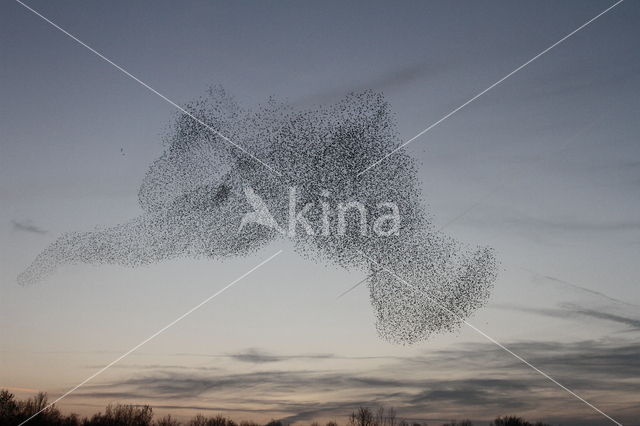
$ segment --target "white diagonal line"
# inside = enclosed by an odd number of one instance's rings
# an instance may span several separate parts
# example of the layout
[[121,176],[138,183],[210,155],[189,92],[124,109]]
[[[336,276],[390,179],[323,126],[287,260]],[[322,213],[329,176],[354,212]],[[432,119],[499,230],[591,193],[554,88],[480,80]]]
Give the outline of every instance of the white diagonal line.
[[147,338],[114,360],[104,367],[85,379],[83,381],[66,392],[61,396],[46,406],[18,425],[21,426],[52,406],[82,386],[120,361],[154,338],[168,329],[189,315],[222,293],[247,276],[283,252],[280,250],[239,277],[180,316]]
[[590,407],[617,425],[621,426],[623,425],[568,388],[543,371],[539,369],[522,357],[515,353],[487,334],[445,306],[432,296],[413,285],[409,283],[393,271],[382,265],[362,251],[359,251],[362,255],[392,275],[406,286],[422,293],[429,299],[435,302],[439,307],[455,317],[469,327],[514,357],[564,390]]
[[87,44],[26,4],[19,0],[14,0],[18,3],[51,25],[114,67],[130,78],[161,98],[174,107],[204,127],[218,136],[222,139],[247,155],[278,176],[282,176],[282,174],[249,152],[244,148],[198,118],[172,100],[149,85]]
[[363,174],[383,161],[387,158],[426,133],[471,103],[503,82],[507,79],[533,62],[596,20],[623,2],[625,0],[620,0],[615,3],[568,34],[527,61],[467,101],[444,116],[420,132],[379,159],[357,174],[358,177]]
[[354,285],[348,289],[344,291],[339,295],[337,296],[336,300],[340,299],[341,298],[347,294],[352,291],[360,285],[365,282],[375,274],[370,274],[365,277],[365,278],[358,282]]
[[[500,184],[484,194],[477,200],[437,229],[436,232],[440,232],[457,221],[464,217],[501,189],[507,185],[507,182],[511,182],[522,173],[522,169],[518,169],[515,173],[513,173],[506,178],[503,178]],[[561,152],[568,148],[572,144],[582,135],[598,124],[603,119],[604,115],[600,115],[597,119],[593,120],[588,124],[573,134],[555,153]],[[369,275],[346,290],[337,296],[336,300],[340,299],[357,288],[371,278],[375,274],[369,274]],[[545,157],[540,157],[535,162],[540,161]]]
[[[523,173],[523,169],[518,169],[517,171],[507,176],[501,180],[500,184],[484,194],[472,204],[467,207],[467,208],[438,228],[436,232],[440,232],[441,231],[455,222],[464,217],[477,207],[481,205],[484,201],[492,196]],[[589,123],[578,130],[569,138],[565,142],[560,148],[553,153],[554,154],[560,153],[567,149],[581,137],[601,122],[606,115],[602,114],[595,119],[591,119]],[[536,163],[545,158],[542,155],[531,163]],[[544,152],[545,155],[548,152]]]

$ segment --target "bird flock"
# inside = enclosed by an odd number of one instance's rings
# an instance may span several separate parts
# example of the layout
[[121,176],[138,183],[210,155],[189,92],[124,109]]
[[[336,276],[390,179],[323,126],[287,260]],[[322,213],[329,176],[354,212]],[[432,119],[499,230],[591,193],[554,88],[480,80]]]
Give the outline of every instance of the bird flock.
[[[36,283],[68,263],[111,264],[134,267],[180,257],[221,259],[233,256],[248,256],[278,238],[290,238],[297,252],[315,261],[360,270],[369,275],[368,285],[379,336],[392,343],[409,344],[424,340],[437,333],[453,331],[488,300],[497,272],[497,263],[491,247],[468,248],[434,228],[419,189],[416,161],[402,150],[395,153],[365,173],[357,175],[400,144],[395,118],[384,95],[370,91],[351,94],[334,104],[301,111],[273,98],[254,108],[243,108],[219,86],[187,105],[190,115],[178,114],[164,137],[165,151],[149,167],[138,191],[141,215],[119,225],[63,234],[42,251],[18,278],[20,284]],[[292,187],[295,197],[294,213],[315,231],[282,233],[275,227],[242,221],[255,207],[246,194],[257,195],[276,223],[291,223]],[[378,221],[389,205],[396,206],[399,220],[388,221],[394,232],[371,232],[385,224]],[[361,209],[338,209],[355,202]],[[339,226],[346,227],[346,232],[334,232]]]

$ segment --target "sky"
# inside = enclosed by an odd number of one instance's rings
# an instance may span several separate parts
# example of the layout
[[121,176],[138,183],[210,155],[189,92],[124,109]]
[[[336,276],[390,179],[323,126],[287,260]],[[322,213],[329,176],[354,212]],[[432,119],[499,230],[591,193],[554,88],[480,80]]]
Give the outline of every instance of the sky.
[[[276,418],[305,423],[335,419],[340,423],[358,405],[394,405],[400,417],[433,423],[464,417],[482,422],[507,413],[567,425],[610,425],[610,421],[467,326],[413,345],[398,347],[377,337],[366,285],[337,300],[337,296],[363,278],[362,274],[319,264],[295,254],[286,242],[269,245],[254,255],[223,261],[179,259],[138,268],[80,265],[66,267],[37,285],[19,286],[15,277],[60,233],[116,224],[141,213],[136,194],[148,167],[163,152],[162,136],[175,118],[175,108],[16,2],[0,4],[1,61],[0,144],[0,385],[25,398],[40,390],[57,397],[280,249],[282,254],[58,403],[63,411],[90,414],[113,402],[151,404],[156,412],[188,417],[198,412],[262,421]],[[640,3],[627,0],[407,146],[405,152],[417,159],[420,187],[435,225],[468,246],[488,245],[494,248],[501,265],[490,302],[470,318],[471,323],[624,425],[640,425],[640,293],[638,289],[640,242],[640,26]],[[249,108],[273,96],[299,108],[336,102],[351,91],[382,91],[395,112],[401,138],[406,141],[614,3],[609,1],[232,2],[228,1],[147,2],[31,1],[27,4],[181,106],[218,84]]]

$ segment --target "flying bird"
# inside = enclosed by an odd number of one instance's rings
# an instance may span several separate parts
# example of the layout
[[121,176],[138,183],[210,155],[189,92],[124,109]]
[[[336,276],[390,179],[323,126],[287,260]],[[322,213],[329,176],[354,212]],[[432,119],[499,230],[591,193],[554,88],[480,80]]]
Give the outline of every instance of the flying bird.
[[[180,257],[219,259],[232,256],[247,256],[278,238],[291,238],[298,253],[316,261],[362,271],[371,276],[368,285],[379,335],[390,342],[406,344],[424,340],[436,333],[451,331],[488,300],[497,271],[494,252],[488,247],[464,248],[462,244],[434,229],[420,191],[415,160],[403,152],[397,152],[360,177],[358,173],[401,144],[392,110],[382,94],[369,91],[351,94],[335,104],[300,111],[272,98],[253,109],[243,109],[222,88],[215,88],[186,107],[200,122],[185,114],[178,115],[165,137],[166,151],[150,165],[138,192],[142,214],[120,225],[64,234],[43,250],[17,280],[22,284],[36,283],[64,264],[113,264],[134,267]],[[382,221],[391,206],[398,211],[395,220]],[[253,156],[248,155],[226,140],[242,144]]]

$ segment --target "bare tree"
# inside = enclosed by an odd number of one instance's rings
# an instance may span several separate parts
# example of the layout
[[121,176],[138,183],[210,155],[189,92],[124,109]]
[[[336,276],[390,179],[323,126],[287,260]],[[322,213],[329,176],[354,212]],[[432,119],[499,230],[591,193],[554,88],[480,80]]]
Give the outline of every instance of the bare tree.
[[181,423],[170,415],[168,415],[156,421],[155,420],[154,426],[180,426]]
[[385,421],[385,411],[384,406],[379,406],[376,412],[376,417],[375,422],[376,426],[386,426]]
[[391,407],[387,409],[386,420],[386,426],[396,426],[396,413],[395,408]]
[[358,410],[352,413],[349,419],[349,426],[375,426],[374,420],[374,416],[372,412],[369,408],[365,407],[359,407]]

